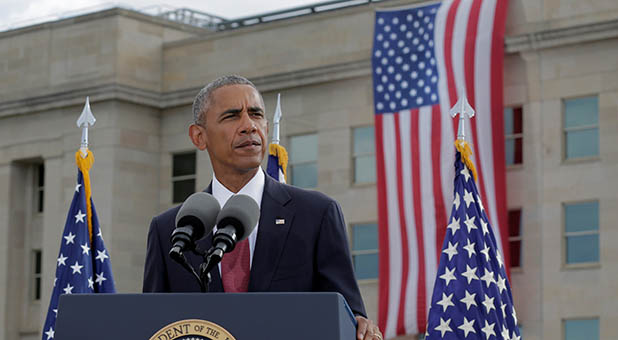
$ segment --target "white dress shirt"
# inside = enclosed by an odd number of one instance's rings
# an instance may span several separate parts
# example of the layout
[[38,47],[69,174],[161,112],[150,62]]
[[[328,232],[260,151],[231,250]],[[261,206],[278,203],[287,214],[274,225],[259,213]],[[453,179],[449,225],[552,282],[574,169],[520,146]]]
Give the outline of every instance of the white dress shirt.
[[[260,208],[265,184],[265,177],[264,173],[260,167],[254,176],[237,194],[244,194],[250,196],[255,200]],[[213,173],[212,190],[212,194],[218,201],[221,207],[223,207],[230,197],[236,194],[229,190],[217,180],[216,176]],[[256,226],[248,238],[249,242],[250,256],[250,266],[251,268],[259,224],[259,220]],[[212,232],[214,233],[217,229],[216,225]],[[221,269],[221,265],[219,262],[219,272]]]

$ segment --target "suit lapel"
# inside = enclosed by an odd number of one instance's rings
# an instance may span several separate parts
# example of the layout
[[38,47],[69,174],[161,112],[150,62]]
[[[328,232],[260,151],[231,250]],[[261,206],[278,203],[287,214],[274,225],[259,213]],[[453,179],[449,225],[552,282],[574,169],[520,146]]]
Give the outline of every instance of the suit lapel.
[[270,285],[274,272],[278,265],[288,234],[294,215],[294,211],[286,205],[291,199],[284,186],[276,181],[266,174],[265,185],[261,205],[261,212],[259,222],[258,234],[254,251],[248,291],[267,291]]

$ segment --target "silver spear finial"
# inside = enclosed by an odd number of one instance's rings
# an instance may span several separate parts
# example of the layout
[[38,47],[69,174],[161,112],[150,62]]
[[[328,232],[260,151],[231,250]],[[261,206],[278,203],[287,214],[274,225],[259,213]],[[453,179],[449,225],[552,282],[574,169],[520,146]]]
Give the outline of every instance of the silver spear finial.
[[282,116],[280,104],[280,93],[278,93],[278,96],[276,108],[273,119],[273,128],[272,144],[279,144],[280,140],[280,121]]
[[468,102],[465,92],[464,92],[457,102],[450,110],[450,115],[454,118],[459,113],[459,120],[458,129],[457,140],[461,142],[465,141],[465,120],[466,116],[471,119],[475,114],[475,112]]
[[82,157],[86,157],[88,153],[88,127],[94,125],[96,120],[91,111],[89,101],[89,97],[87,97],[83,110],[76,123],[78,127],[82,127],[82,134],[80,150]]

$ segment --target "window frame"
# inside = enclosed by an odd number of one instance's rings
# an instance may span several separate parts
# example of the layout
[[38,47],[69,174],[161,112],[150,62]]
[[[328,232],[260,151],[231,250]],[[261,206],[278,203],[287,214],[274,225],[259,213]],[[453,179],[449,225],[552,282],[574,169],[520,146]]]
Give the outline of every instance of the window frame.
[[[289,185],[297,186],[293,184],[294,182],[294,166],[299,165],[303,165],[315,163],[316,167],[316,187],[297,187],[305,189],[315,189],[319,187],[319,169],[318,165],[319,155],[319,134],[316,132],[309,132],[307,133],[302,133],[288,136],[288,143],[289,147],[288,154],[289,155],[287,179]],[[316,135],[316,148],[318,149],[315,161],[306,161],[294,162],[293,158],[292,149],[292,140],[295,138],[310,135]]]
[[[524,163],[524,140],[523,142],[524,136],[524,105],[511,105],[509,106],[505,106],[504,109],[510,108],[514,111],[515,108],[519,108],[521,111],[521,128],[522,132],[520,133],[504,134],[505,148],[505,165],[507,169],[515,169],[523,167]],[[520,163],[506,164],[506,140],[516,140],[521,138],[521,153],[522,155]],[[504,116],[504,111],[503,114]]]
[[[171,158],[171,165],[170,170],[171,174],[170,181],[170,192],[171,196],[170,199],[172,204],[177,204],[183,202],[174,202],[174,186],[175,182],[187,180],[194,180],[194,193],[197,182],[197,152],[193,150],[194,151],[185,151],[173,152],[170,154]],[[193,154],[195,158],[195,167],[193,175],[188,175],[174,176],[174,156],[190,155],[188,154]]]
[[[518,236],[510,236],[510,231],[507,239],[509,243],[509,251],[512,242],[520,241],[520,255],[519,266],[517,267],[512,266],[512,263],[508,263],[512,272],[522,272],[524,267],[523,262],[523,222],[523,210],[520,206],[515,208],[507,209],[507,215],[512,211],[519,211],[519,217],[520,223]],[[511,254],[508,255],[511,262],[512,260],[510,257]]]
[[577,321],[594,320],[598,320],[599,326],[598,330],[599,332],[599,339],[602,339],[601,334],[601,320],[600,316],[584,316],[582,317],[574,317],[562,318],[561,337],[562,340],[565,340],[567,335],[566,332],[566,325],[568,321]]
[[[587,162],[591,162],[600,160],[601,151],[600,120],[599,93],[584,95],[562,98],[561,101],[562,110],[561,115],[561,132],[562,164],[569,164]],[[580,99],[590,97],[595,97],[597,100],[597,125],[586,125],[567,128],[566,125],[566,115],[567,101],[572,100]],[[596,128],[599,146],[597,155],[586,156],[582,157],[570,158],[567,157],[567,132],[590,130]]]
[[42,162],[34,164],[34,177],[33,181],[34,195],[34,212],[38,214],[43,214],[45,211],[44,202],[45,204],[44,194],[45,196],[45,164]]
[[[43,264],[42,249],[31,249],[31,261],[30,259],[31,266],[30,275],[31,273],[30,286],[30,301],[34,303],[40,303],[42,296],[43,291],[42,290],[42,266]],[[37,272],[37,259],[38,261],[38,266],[39,272]],[[39,295],[37,298],[37,292],[38,291]]]
[[[601,268],[601,229],[600,216],[601,204],[599,199],[589,199],[587,200],[583,200],[563,202],[561,204],[561,226],[562,268],[563,270],[595,268]],[[567,205],[574,205],[586,203],[590,203],[593,202],[598,202],[599,225],[596,231],[590,231],[566,232],[566,209]],[[568,237],[575,236],[595,235],[599,235],[598,242],[599,258],[597,262],[591,262],[569,263],[567,261],[568,256],[567,241]]]
[[[351,149],[351,163],[350,167],[352,170],[350,178],[350,182],[351,186],[356,187],[374,186],[377,182],[377,168],[376,173],[372,181],[366,182],[356,182],[356,160],[358,157],[369,156],[373,156],[374,160],[374,163],[377,162],[376,156],[375,143],[375,125],[360,125],[358,126],[351,126],[351,137],[350,135],[351,143],[350,141]],[[373,143],[374,145],[373,152],[368,152],[357,154],[355,152],[355,137],[354,130],[361,128],[367,128],[370,127],[373,129]]]
[[[354,263],[354,257],[358,255],[365,255],[378,254],[378,266],[379,264],[379,223],[376,221],[367,221],[363,222],[350,223],[349,226],[350,253],[353,268],[355,268]],[[376,224],[377,249],[358,250],[354,250],[354,228],[358,226],[364,225],[368,225],[371,224]],[[360,279],[356,278],[356,271],[355,274],[355,278],[357,282],[362,283],[377,283],[379,278],[379,267],[378,270],[378,276],[375,278]]]

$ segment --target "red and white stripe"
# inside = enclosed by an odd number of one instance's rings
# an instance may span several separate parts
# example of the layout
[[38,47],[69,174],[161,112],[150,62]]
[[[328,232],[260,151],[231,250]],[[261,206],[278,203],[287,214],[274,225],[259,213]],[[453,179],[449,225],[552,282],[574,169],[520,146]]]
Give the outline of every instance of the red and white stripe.
[[477,116],[467,124],[466,137],[472,142],[481,196],[504,259],[504,263],[508,265],[508,246],[506,218],[506,198],[502,94],[503,42],[507,0],[445,0],[438,11],[435,22],[434,37],[439,76],[438,87],[440,104],[392,113],[376,114],[375,118],[380,254],[378,324],[387,339],[399,335],[425,332],[427,314],[432,294],[440,254],[453,200],[454,161],[457,120],[449,117],[448,112],[464,91]]

